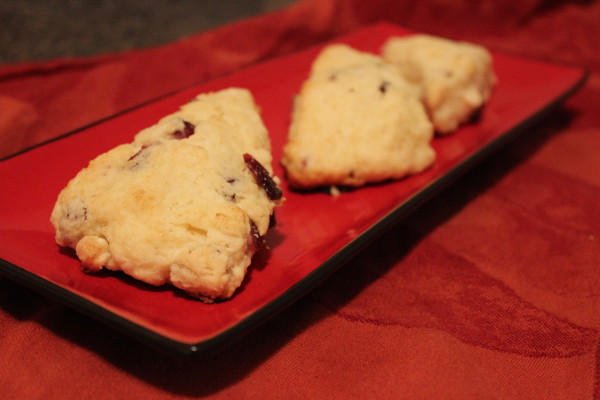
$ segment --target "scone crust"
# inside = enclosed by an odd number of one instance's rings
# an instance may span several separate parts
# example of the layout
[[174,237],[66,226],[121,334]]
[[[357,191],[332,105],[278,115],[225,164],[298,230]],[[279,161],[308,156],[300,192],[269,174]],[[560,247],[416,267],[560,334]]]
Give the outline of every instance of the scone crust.
[[382,48],[382,58],[399,68],[404,77],[415,84],[420,89],[421,98],[438,134],[447,134],[453,132],[462,124],[466,122],[483,107],[490,97],[497,79],[493,69],[492,57],[484,47],[470,43],[422,34],[417,34],[405,37],[394,37],[387,40]]
[[420,102],[415,88],[402,77],[396,69],[373,54],[358,51],[346,45],[337,44],[329,46],[322,51],[313,64],[310,76],[304,83],[294,103],[291,126],[282,159],[291,186],[302,189],[323,186],[360,186],[367,183],[399,178],[422,171],[433,163],[435,154],[430,144],[433,134],[433,129]]
[[[264,235],[269,227],[270,217],[279,201],[270,199],[259,185],[244,161],[244,153],[252,154],[272,175],[269,137],[251,95],[245,89],[230,89],[219,92],[200,95],[177,112],[162,119],[155,125],[138,133],[132,143],[120,145],[99,156],[73,178],[59,195],[50,219],[55,227],[57,244],[75,249],[85,271],[93,272],[101,269],[120,270],[135,278],[153,285],[170,283],[192,295],[208,301],[230,297],[241,284],[256,248],[252,234]],[[186,127],[193,126],[193,135],[174,139],[174,133],[186,131]]]

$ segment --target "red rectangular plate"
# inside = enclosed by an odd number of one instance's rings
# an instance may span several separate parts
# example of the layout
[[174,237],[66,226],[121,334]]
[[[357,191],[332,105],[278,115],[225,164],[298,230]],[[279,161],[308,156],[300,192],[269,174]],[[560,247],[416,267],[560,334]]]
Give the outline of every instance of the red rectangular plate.
[[[587,75],[585,70],[502,54],[492,53],[499,84],[478,122],[463,127],[450,136],[434,139],[437,160],[432,168],[416,176],[386,184],[369,186],[334,197],[324,193],[294,193],[283,183],[286,202],[277,212],[278,227],[266,236],[272,248],[256,255],[243,286],[230,301],[208,305],[188,297],[169,287],[155,288],[135,281],[119,273],[84,274],[80,270],[78,261],[56,246],[49,217],[58,193],[75,174],[97,155],[121,143],[129,142],[140,129],[151,125],[200,93],[236,86],[250,89],[262,110],[262,116],[272,138],[276,174],[283,178],[284,173],[278,162],[287,134],[293,97],[308,74],[310,65],[322,46],[318,46],[294,54],[262,63],[213,81],[183,90],[0,162],[0,273],[147,342],[185,354],[198,354],[222,345],[259,324],[299,298],[337,269],[373,239],[480,160],[518,134],[522,133],[583,84]],[[365,51],[378,52],[384,41],[392,35],[406,35],[412,32],[383,22],[334,40]]]

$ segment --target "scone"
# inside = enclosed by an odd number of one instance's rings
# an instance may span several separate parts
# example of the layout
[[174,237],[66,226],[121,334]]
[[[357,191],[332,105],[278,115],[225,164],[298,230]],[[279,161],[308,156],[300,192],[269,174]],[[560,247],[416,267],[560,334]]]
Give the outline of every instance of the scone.
[[430,145],[433,134],[433,128],[419,99],[416,89],[402,77],[398,70],[373,54],[362,52],[342,44],[334,44],[325,48],[314,61],[308,78],[295,98],[291,123],[281,162],[286,169],[286,177],[293,188],[304,189],[325,186],[359,186],[369,183],[401,178],[424,170],[434,162],[435,154]]
[[120,145],[97,157],[61,190],[51,216],[58,244],[74,248],[84,270],[90,273],[101,269],[120,270],[135,278],[153,285],[171,284],[206,301],[230,298],[243,280],[253,255],[263,243],[275,207],[280,201],[282,193],[272,175],[270,141],[251,94],[245,89],[230,88],[219,92],[200,95],[176,112],[137,134],[132,143]]
[[438,134],[448,134],[473,117],[489,99],[496,80],[492,64],[492,57],[484,47],[469,43],[457,41],[421,34],[404,37],[394,37],[387,40],[382,49],[382,58],[398,67],[406,78],[420,87],[422,100]]

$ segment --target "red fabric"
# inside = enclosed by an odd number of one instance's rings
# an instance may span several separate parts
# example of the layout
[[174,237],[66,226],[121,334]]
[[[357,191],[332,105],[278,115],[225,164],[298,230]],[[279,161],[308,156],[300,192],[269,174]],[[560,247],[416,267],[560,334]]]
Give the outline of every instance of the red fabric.
[[370,246],[316,290],[266,324],[213,356],[185,361],[160,353],[5,279],[0,279],[0,397],[6,399],[114,399],[243,398],[520,399],[600,399],[599,323],[600,315],[600,118],[597,101],[600,96],[600,1],[523,0],[519,1],[427,0],[418,2],[391,0],[304,1],[277,13],[256,17],[156,48],[88,58],[0,67],[0,157],[10,154],[178,88],[269,58],[290,52],[383,18],[422,31],[475,41],[498,50],[584,66],[591,70],[587,85],[546,121],[477,167]]

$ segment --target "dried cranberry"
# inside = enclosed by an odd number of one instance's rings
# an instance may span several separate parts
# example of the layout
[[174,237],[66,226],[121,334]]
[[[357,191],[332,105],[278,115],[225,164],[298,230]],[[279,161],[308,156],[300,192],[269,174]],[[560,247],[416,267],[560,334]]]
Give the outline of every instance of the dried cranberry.
[[139,150],[127,160],[130,161],[134,159],[139,156],[142,152],[144,150],[150,146],[147,144],[145,144],[141,146],[140,150]]
[[189,122],[185,121],[182,122],[184,122],[184,126],[183,130],[178,130],[173,133],[174,138],[179,139],[184,139],[189,137],[195,133],[195,126]]
[[268,248],[266,239],[262,236],[261,236],[255,223],[251,219],[250,224],[250,233],[252,241],[252,244],[254,248],[254,251],[257,251],[263,248]]
[[281,190],[274,181],[262,164],[255,159],[251,154],[245,153],[243,156],[247,166],[250,170],[258,184],[263,187],[269,199],[274,200],[280,199],[283,194]]
[[379,89],[379,91],[383,94],[385,94],[387,90],[388,86],[389,88],[390,83],[386,81],[384,81],[380,84]]

